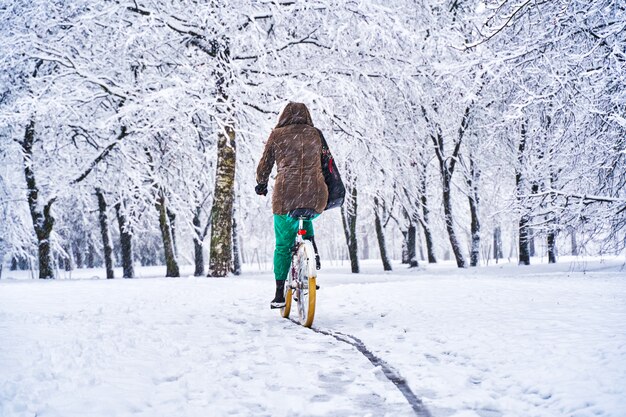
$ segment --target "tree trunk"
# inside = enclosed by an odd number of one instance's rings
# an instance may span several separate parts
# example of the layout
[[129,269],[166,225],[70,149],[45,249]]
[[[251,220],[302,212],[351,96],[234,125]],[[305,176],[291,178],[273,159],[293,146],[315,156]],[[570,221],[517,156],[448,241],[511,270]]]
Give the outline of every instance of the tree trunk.
[[[519,265],[530,265],[530,229],[528,225],[530,221],[530,218],[528,214],[522,214],[522,215],[519,221],[519,254],[518,252]],[[518,149],[518,165],[516,172],[516,186],[518,202],[519,202],[522,210],[526,210],[521,201],[521,196],[523,193],[524,180],[522,172],[524,161],[524,155],[527,137],[526,136],[526,124],[524,121],[521,126],[521,137]]]
[[120,237],[120,244],[122,260],[123,276],[125,278],[134,278],[133,252],[132,239],[132,230],[125,216],[122,212],[120,203],[117,203],[115,206],[119,229]]
[[493,253],[494,259],[497,264],[499,259],[503,258],[501,230],[500,226],[497,226],[494,230]]
[[211,231],[209,268],[208,277],[225,277],[232,271],[233,242],[232,238],[233,222],[233,208],[236,161],[236,140],[234,110],[229,103],[229,90],[232,80],[232,69],[230,65],[230,55],[229,42],[227,38],[222,38],[215,51],[218,67],[216,73],[217,101],[220,108],[219,112],[223,117],[223,127],[218,131],[217,150],[217,161],[213,204],[211,214]]
[[421,230],[423,229],[417,228],[417,239],[419,251],[420,260],[423,261],[425,261],[424,253],[423,248]]
[[427,249],[429,263],[437,263],[435,255],[433,239],[429,221],[429,209],[427,195],[427,185],[426,181],[427,167],[427,163],[424,163],[422,169],[422,179],[420,187],[422,214],[422,219],[421,224],[424,234],[425,241]]
[[529,220],[528,216],[522,216],[519,222],[519,265],[530,265],[530,251],[529,238],[528,236],[529,232],[529,228],[528,226]]
[[466,264],[456,233],[454,229],[451,196],[451,178],[448,174],[444,172],[443,189],[443,201],[445,221],[446,226],[452,250],[454,254],[457,266],[460,268],[465,268]]
[[549,262],[550,264],[555,263],[556,263],[557,259],[556,237],[556,232],[552,231],[550,232],[549,232],[547,236],[548,256]]
[[50,241],[50,237],[52,230],[54,220],[50,214],[50,205],[46,205],[44,208],[44,224],[38,236],[39,267],[39,279],[50,279],[54,278],[53,263]]
[[[346,246],[349,247],[350,243],[350,237],[349,228],[347,220],[347,214],[345,209],[345,205],[342,205],[340,208],[341,215],[344,234],[345,239],[346,243]],[[345,203],[346,205],[349,203]]]
[[211,214],[211,238],[209,270],[208,277],[224,277],[231,272],[232,256],[233,203],[236,159],[235,132],[232,126],[227,126],[218,135],[218,153],[216,179],[213,204]]
[[[454,227],[454,219],[452,206],[451,193],[453,167],[448,166],[447,160],[443,159],[443,153],[441,150],[436,154],[439,156],[440,172],[442,179],[442,187],[444,215],[445,224],[452,250],[454,254],[457,265],[460,268],[466,268],[466,263]],[[439,139],[435,142],[438,146],[443,147],[443,138],[439,137]]]
[[241,275],[241,262],[240,245],[238,229],[236,219],[236,208],[233,208],[233,228],[232,232],[233,246],[233,271],[232,271],[235,276]]
[[[551,264],[556,262],[557,255],[556,240],[557,228],[555,211],[551,211],[546,217],[547,222],[551,230],[550,229],[547,235],[547,240],[548,262]],[[551,125],[552,119],[550,115],[552,109],[552,105],[548,104],[549,111],[544,114],[544,126],[546,135],[545,139],[548,144],[551,133]],[[553,189],[557,179],[557,173],[550,164],[548,169],[549,173],[549,188]],[[548,154],[552,154],[555,150],[551,145],[548,149]],[[541,190],[545,191],[546,186],[544,181],[541,185]],[[544,158],[544,152],[542,150],[539,156],[540,160]],[[541,203],[542,209],[545,207],[545,203]]]
[[480,229],[476,230],[475,227],[480,227],[476,225],[478,221],[476,216],[475,218],[473,213],[472,215],[471,226],[472,227],[471,234],[470,262],[470,267],[475,267],[479,265],[480,259]]
[[76,247],[74,253],[75,258],[76,262],[76,268],[79,269],[83,269],[84,267],[84,255],[82,251],[81,252],[81,247]]
[[[548,233],[547,238],[548,260],[550,264],[557,262],[557,255],[556,238],[558,231],[557,226],[556,215],[553,210],[547,217],[550,225],[551,229]],[[555,184],[557,180],[556,176],[557,176],[556,172],[550,168],[550,188],[553,189]],[[552,153],[554,149],[550,149],[550,153]],[[548,116],[548,122],[551,120]]]
[[82,250],[85,246],[85,241],[81,238],[73,240],[70,244],[70,249],[72,252],[72,258],[74,261],[74,267],[77,269],[81,269],[83,266],[84,257],[83,256],[83,250]]
[[574,256],[578,256],[579,252],[577,242],[576,231],[577,230],[573,227],[570,228],[571,249],[571,255]]
[[39,207],[39,190],[37,186],[34,172],[32,168],[33,152],[33,146],[35,138],[35,122],[31,119],[26,128],[24,138],[22,145],[24,165],[24,172],[27,188],[27,197],[34,230],[38,241],[39,279],[54,279],[54,273],[53,260],[51,251],[50,238],[54,224],[54,219],[51,213],[51,207],[55,200],[54,198],[48,201],[44,206],[42,211]]
[[164,192],[161,188],[158,192],[158,195],[156,207],[159,213],[159,222],[163,244],[166,267],[166,277],[180,277],[180,274],[174,247],[173,235],[170,222],[170,216],[168,216],[168,210]]
[[[109,230],[107,212],[107,205],[102,191],[99,187],[95,189],[98,204],[100,228],[103,245],[103,253],[107,279],[114,279],[113,260],[112,254],[113,252]],[[93,265],[93,256],[91,262]]]
[[407,230],[402,230],[402,234],[403,238],[402,243],[402,264],[408,264],[410,268],[418,266],[417,253],[416,251],[417,247],[417,229],[411,217],[407,211],[403,209],[404,216],[409,225]]
[[72,271],[74,268],[74,263],[72,257],[72,250],[70,245],[65,245],[64,248],[65,253],[66,251],[66,255],[64,258],[63,269],[68,272]]
[[[431,135],[436,156],[439,163],[440,174],[442,181],[442,186],[444,213],[445,222],[452,250],[458,267],[465,268],[466,264],[457,236],[454,229],[454,219],[452,207],[451,192],[452,180],[456,164],[458,159],[461,146],[464,135],[468,127],[470,119],[470,111],[473,103],[471,103],[466,108],[459,127],[458,136],[454,143],[454,150],[450,156],[446,155],[444,151],[444,140],[441,128],[437,126],[436,133]],[[430,123],[425,109],[422,108],[426,121]]]
[[379,211],[380,204],[379,203],[378,197],[374,197],[375,228],[380,251],[381,260],[383,264],[384,271],[391,271],[392,267],[387,254],[385,238],[381,220],[380,218]]
[[409,257],[408,244],[408,230],[403,230],[401,231],[403,239],[402,241],[401,256],[401,263],[404,264],[408,264],[410,259]]
[[200,239],[201,230],[201,222],[200,217],[201,209],[197,208],[194,215],[192,221],[194,228],[193,240],[194,246],[194,261],[195,265],[194,276],[198,277],[204,275],[204,266],[203,247],[202,242],[204,241]]
[[407,241],[409,260],[409,268],[413,268],[419,266],[416,249],[417,243],[417,229],[414,223],[410,223],[408,230],[408,237]]
[[357,191],[356,186],[352,186],[350,191],[351,193],[351,198],[347,204],[348,208],[344,209],[345,205],[341,207],[342,219],[348,248],[348,252],[351,263],[351,269],[352,273],[359,273],[360,271],[358,257],[358,248],[356,232],[357,214]]
[[469,200],[471,219],[471,239],[470,262],[470,267],[475,267],[478,265],[480,256],[480,229],[479,206],[478,182],[480,174],[474,163],[473,157],[470,152],[470,172],[468,177],[469,195]]
[[175,258],[179,257],[178,256],[178,250],[176,236],[176,214],[169,209],[169,207],[168,206],[167,213],[170,227],[172,243],[173,250]]

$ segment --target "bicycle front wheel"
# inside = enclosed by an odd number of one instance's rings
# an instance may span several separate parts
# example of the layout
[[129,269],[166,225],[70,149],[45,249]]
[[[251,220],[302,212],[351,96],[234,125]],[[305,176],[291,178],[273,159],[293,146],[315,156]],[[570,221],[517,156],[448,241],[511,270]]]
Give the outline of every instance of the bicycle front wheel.
[[297,275],[296,288],[296,295],[299,319],[300,324],[306,327],[311,327],[315,316],[316,298],[316,278],[315,253],[312,245],[310,241],[306,241],[299,245],[297,254],[295,258]]
[[290,314],[291,309],[291,305],[293,294],[291,286],[292,279],[291,281],[289,278],[285,284],[284,292],[285,304],[284,308],[283,306],[280,311],[283,318],[288,318]]

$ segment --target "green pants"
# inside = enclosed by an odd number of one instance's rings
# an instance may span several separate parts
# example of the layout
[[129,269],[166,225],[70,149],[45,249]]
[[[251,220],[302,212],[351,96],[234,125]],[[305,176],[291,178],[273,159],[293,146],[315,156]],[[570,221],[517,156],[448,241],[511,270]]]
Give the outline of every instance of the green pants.
[[[274,272],[276,280],[284,280],[287,278],[291,262],[292,255],[291,251],[297,234],[299,221],[287,215],[282,215],[274,214],[274,225],[276,244],[274,254]],[[306,237],[310,237],[314,236],[313,225],[311,219],[303,221],[306,232]]]

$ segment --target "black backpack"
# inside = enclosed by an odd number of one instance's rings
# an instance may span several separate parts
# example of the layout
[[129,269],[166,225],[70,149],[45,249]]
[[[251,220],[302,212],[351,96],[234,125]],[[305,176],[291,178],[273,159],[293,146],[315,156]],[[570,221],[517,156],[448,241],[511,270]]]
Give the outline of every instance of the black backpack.
[[321,131],[317,129],[320,135],[322,147],[321,162],[322,170],[328,190],[328,200],[325,209],[326,210],[342,206],[345,198],[345,188],[333,157],[328,147],[328,145]]

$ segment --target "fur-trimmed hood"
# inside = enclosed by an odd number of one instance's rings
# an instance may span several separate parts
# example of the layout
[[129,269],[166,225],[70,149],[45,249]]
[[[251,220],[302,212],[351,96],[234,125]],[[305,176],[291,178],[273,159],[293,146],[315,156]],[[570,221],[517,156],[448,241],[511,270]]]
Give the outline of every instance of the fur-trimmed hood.
[[276,126],[276,128],[284,127],[288,125],[301,124],[305,124],[310,126],[314,126],[308,109],[304,103],[289,102],[284,109],[280,115],[278,123]]

